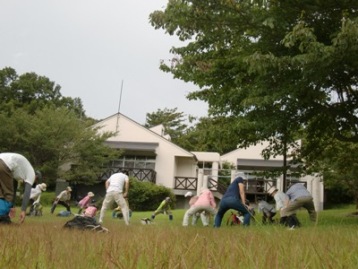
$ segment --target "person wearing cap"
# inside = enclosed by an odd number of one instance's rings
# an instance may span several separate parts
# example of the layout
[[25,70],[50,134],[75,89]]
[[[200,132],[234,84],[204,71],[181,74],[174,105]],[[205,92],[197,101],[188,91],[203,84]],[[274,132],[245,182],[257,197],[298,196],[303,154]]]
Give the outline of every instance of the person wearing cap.
[[202,213],[205,212],[205,214],[201,219],[203,223],[203,226],[208,226],[209,224],[209,220],[208,216],[211,215],[215,216],[216,212],[216,204],[215,199],[212,193],[209,189],[205,188],[203,188],[200,192],[200,193],[194,204],[187,210],[184,216],[182,225],[184,226],[188,226],[190,216],[194,216],[198,213]]
[[[183,196],[189,199],[188,205],[189,203],[189,208],[193,206],[193,204],[197,201],[198,197],[197,195],[192,195],[194,194],[190,191],[189,191]],[[201,212],[198,212],[192,216],[192,225],[196,225],[199,217],[201,218],[203,224],[204,222],[205,224],[205,220],[203,223],[203,219],[206,219],[205,211]]]
[[66,189],[61,192],[60,193],[56,198],[52,206],[51,210],[51,214],[53,214],[55,209],[57,205],[58,204],[63,205],[69,213],[70,212],[71,212],[70,208],[70,204],[69,203],[71,199],[71,195],[72,189],[69,185]]
[[103,220],[105,212],[115,201],[121,208],[123,214],[123,218],[126,225],[129,225],[129,208],[126,199],[128,196],[129,186],[129,182],[128,171],[122,171],[124,172],[115,173],[110,176],[105,182],[106,194],[104,199],[102,205],[99,218],[99,224],[103,223]]
[[82,199],[78,202],[78,205],[80,208],[78,212],[78,214],[81,214],[82,210],[87,208],[91,202],[91,199],[95,196],[93,192],[88,192],[88,194]]
[[221,224],[223,217],[228,210],[232,209],[242,213],[244,217],[244,222],[242,223],[246,226],[250,226],[250,220],[251,216],[250,212],[251,210],[250,206],[246,204],[246,195],[245,191],[244,178],[247,179],[243,173],[237,173],[236,177],[232,183],[228,187],[226,191],[221,200],[218,211],[215,217],[214,227],[219,228]]
[[267,223],[267,219],[271,224],[274,223],[273,217],[276,215],[276,211],[274,206],[265,201],[266,200],[260,199],[258,205],[258,211],[261,212],[262,212],[262,223],[265,224]]
[[288,216],[284,210],[289,202],[289,196],[283,192],[278,190],[275,186],[272,186],[267,192],[269,195],[273,197],[276,203],[276,211],[281,213],[280,214],[280,224],[291,227],[292,228],[300,226],[300,224],[296,216],[296,212],[289,217]]
[[31,215],[34,210],[36,204],[40,204],[40,200],[42,192],[46,191],[47,185],[44,183],[40,183],[42,184],[38,184],[35,186],[36,187],[31,189],[30,198],[29,202],[30,208],[29,213],[28,211],[27,215]]
[[36,175],[33,167],[26,157],[20,154],[8,152],[9,153],[0,153],[0,222],[7,223],[11,223],[11,219],[16,215],[15,205],[15,201],[18,182],[24,182],[24,190],[21,207],[21,210],[19,218],[19,223],[23,223],[26,217],[26,212],[27,206],[29,202],[31,190],[32,186],[36,179]]
[[306,209],[312,222],[316,222],[317,214],[315,210],[313,199],[313,197],[302,183],[296,183],[289,187],[289,188],[286,193],[288,196],[290,200],[286,204],[286,206],[284,210],[284,213],[288,216],[295,214],[296,210],[300,209],[302,207]]
[[171,207],[170,205],[171,199],[170,197],[166,197],[161,203],[157,209],[154,212],[151,217],[152,220],[154,220],[156,215],[161,214],[167,214],[169,216],[169,220],[173,220],[173,216],[171,211]]

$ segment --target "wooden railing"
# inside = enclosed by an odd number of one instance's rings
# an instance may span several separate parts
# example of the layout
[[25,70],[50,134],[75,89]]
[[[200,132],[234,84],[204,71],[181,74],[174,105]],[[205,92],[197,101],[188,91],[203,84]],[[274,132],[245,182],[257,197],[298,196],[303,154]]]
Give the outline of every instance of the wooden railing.
[[156,171],[152,169],[142,169],[136,168],[116,167],[111,167],[98,178],[101,180],[105,180],[109,178],[112,174],[120,172],[124,170],[126,170],[129,172],[129,176],[136,177],[139,181],[146,182],[156,183]]
[[196,177],[175,177],[175,181],[174,188],[180,190],[197,190],[197,181],[198,181]]

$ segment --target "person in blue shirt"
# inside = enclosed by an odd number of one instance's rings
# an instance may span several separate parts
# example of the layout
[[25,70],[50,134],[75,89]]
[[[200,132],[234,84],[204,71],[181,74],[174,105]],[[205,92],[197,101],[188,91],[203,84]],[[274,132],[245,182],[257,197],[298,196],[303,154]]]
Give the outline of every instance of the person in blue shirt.
[[242,223],[246,226],[250,225],[250,220],[251,216],[250,211],[251,210],[249,206],[245,204],[246,202],[246,197],[244,181],[245,175],[242,173],[238,173],[235,179],[228,187],[226,191],[221,200],[218,211],[215,217],[214,227],[220,227],[224,215],[229,209],[233,209],[238,211],[242,213],[244,217],[244,222]]

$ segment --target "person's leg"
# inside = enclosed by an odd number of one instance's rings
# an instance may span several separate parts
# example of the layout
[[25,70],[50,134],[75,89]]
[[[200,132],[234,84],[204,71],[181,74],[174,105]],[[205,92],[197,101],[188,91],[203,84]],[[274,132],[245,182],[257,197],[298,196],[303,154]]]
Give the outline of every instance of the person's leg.
[[126,225],[129,225],[129,210],[128,205],[122,193],[115,193],[114,196],[116,202],[120,205],[124,220]]
[[269,221],[271,224],[274,223],[273,217],[276,215],[276,212],[270,212]]
[[306,198],[304,202],[303,206],[307,211],[309,215],[310,219],[312,222],[316,222],[317,217],[317,213],[316,213],[313,201],[313,198]]
[[112,195],[109,193],[107,193],[102,204],[102,205],[99,218],[99,223],[102,223],[103,221],[104,216],[105,212],[110,205],[113,200],[112,199]]
[[58,202],[54,201],[51,208],[51,214],[53,214],[56,208],[57,204],[57,203]]
[[244,217],[244,220],[243,225],[245,226],[249,226],[250,224],[251,215],[247,208],[239,199],[235,198],[230,200],[230,205],[229,203],[230,208],[238,211],[242,213]]
[[66,210],[70,212],[70,208],[68,204],[66,202],[62,201],[58,201],[58,204],[63,205],[66,209]]
[[9,202],[13,202],[14,192],[14,186],[13,177],[11,171],[4,162],[0,159],[0,198],[1,198]]
[[267,214],[264,210],[262,213],[262,223],[265,225],[267,221]]
[[230,208],[227,204],[227,198],[221,200],[218,211],[215,217],[214,223],[214,227],[215,227],[219,228],[221,225],[223,217],[225,214]]
[[213,216],[217,215],[216,214],[216,210],[213,208],[209,206],[205,207],[203,207],[202,210],[203,210],[201,214],[200,213],[201,220],[203,224],[203,226],[209,226],[209,222],[211,214]]
[[189,224],[189,218],[194,215],[196,214],[194,214],[195,212],[195,208],[193,207],[189,208],[185,213],[183,219],[182,226],[188,226]]

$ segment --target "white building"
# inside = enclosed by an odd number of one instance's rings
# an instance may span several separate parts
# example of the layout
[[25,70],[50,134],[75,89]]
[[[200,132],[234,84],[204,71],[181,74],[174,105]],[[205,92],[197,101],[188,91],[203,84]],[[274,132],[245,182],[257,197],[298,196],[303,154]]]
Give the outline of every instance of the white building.
[[[108,139],[106,143],[112,147],[123,150],[123,156],[111,165],[114,167],[130,170],[131,175],[135,176],[141,180],[151,181],[156,184],[165,186],[173,190],[174,194],[177,195],[178,207],[184,206],[184,200],[183,195],[189,190],[194,192],[199,191],[201,187],[206,186],[213,190],[217,198],[221,198],[223,191],[218,183],[219,173],[221,167],[221,163],[225,161],[234,164],[238,170],[244,172],[252,178],[252,171],[259,169],[265,169],[282,166],[282,157],[277,157],[266,162],[261,155],[261,151],[265,148],[265,143],[244,149],[238,149],[221,156],[217,153],[213,152],[190,152],[178,146],[170,141],[170,137],[164,135],[164,130],[161,124],[150,129],[146,128],[122,114],[118,113],[111,116],[97,123],[93,126],[104,132],[116,132],[116,135]],[[313,194],[317,211],[323,209],[323,184],[320,178],[310,176],[298,179],[307,183],[308,190]],[[275,182],[278,189],[282,189],[282,178],[276,178]],[[263,191],[267,190],[268,183],[263,186]],[[234,171],[230,174],[234,175],[236,171]]]

